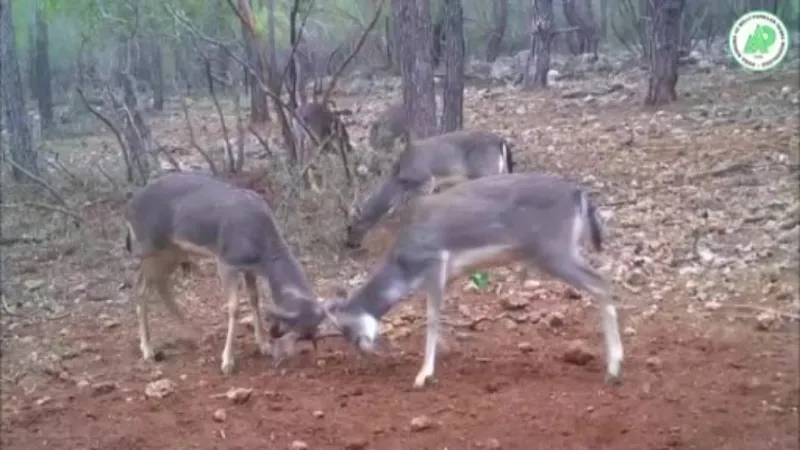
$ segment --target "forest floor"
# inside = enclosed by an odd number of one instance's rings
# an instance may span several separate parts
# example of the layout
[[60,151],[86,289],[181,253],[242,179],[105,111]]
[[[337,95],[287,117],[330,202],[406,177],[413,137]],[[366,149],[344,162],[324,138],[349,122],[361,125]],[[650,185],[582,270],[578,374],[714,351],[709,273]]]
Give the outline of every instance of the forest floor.
[[[240,325],[236,342],[238,373],[227,378],[218,372],[226,317],[211,264],[180,281],[179,298],[192,326],[204,337],[192,342],[159,306],[151,314],[154,343],[164,351],[165,360],[152,364],[141,362],[130,291],[133,263],[124,253],[121,212],[125,197],[112,191],[67,198],[82,218],[79,228],[41,209],[5,218],[4,233],[48,234],[46,243],[5,247],[2,332],[2,448],[9,449],[432,449],[632,449],[798,449],[798,164],[796,71],[768,74],[683,74],[680,80],[681,100],[661,111],[641,108],[642,78],[631,77],[618,92],[570,96],[564,89],[532,94],[510,89],[470,90],[466,98],[466,127],[493,130],[512,140],[520,170],[548,170],[585,183],[600,206],[607,231],[608,249],[590,257],[613,282],[619,303],[626,356],[622,385],[604,385],[602,339],[594,308],[579,294],[548,278],[517,281],[512,268],[493,269],[487,290],[469,288],[465,280],[454,280],[448,294],[448,321],[462,322],[494,317],[470,328],[450,328],[451,346],[439,359],[435,384],[420,391],[410,388],[423,359],[424,307],[418,294],[389,315],[384,331],[393,345],[381,356],[361,357],[339,339],[324,340],[316,352],[307,349],[280,369],[256,353],[250,328]],[[322,297],[343,281],[358,282],[373,265],[390,238],[378,231],[368,241],[369,254],[362,260],[337,263],[310,238],[295,246]],[[53,151],[109,155],[115,152],[110,134],[51,140]],[[214,135],[215,114],[192,111],[204,135]],[[329,223],[315,204],[295,207],[314,224]],[[156,135],[174,134],[170,117],[149,117]],[[361,111],[365,116],[386,103],[377,93]],[[580,366],[568,356],[577,348],[587,356]],[[352,135],[363,141],[364,123],[354,123]],[[352,106],[364,99],[342,98],[339,106]],[[302,231],[284,227],[293,244]]]

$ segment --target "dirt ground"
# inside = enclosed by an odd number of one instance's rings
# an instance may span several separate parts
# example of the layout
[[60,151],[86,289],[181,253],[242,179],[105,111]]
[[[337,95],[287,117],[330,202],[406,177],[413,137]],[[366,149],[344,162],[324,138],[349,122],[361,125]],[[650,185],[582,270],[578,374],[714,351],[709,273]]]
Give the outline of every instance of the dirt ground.
[[[362,357],[335,337],[322,342],[315,353],[308,348],[280,369],[256,353],[251,329],[241,324],[236,342],[238,373],[226,378],[218,372],[224,336],[224,310],[211,265],[181,282],[181,296],[191,327],[182,328],[157,306],[151,320],[154,340],[166,357],[154,365],[140,361],[133,308],[128,300],[132,263],[124,261],[119,222],[120,202],[95,199],[82,213],[97,231],[93,245],[73,242],[56,249],[28,248],[6,256],[6,275],[17,280],[9,295],[51,297],[64,306],[58,313],[3,317],[2,449],[432,449],[648,449],[750,450],[798,449],[798,323],[792,319],[797,301],[795,242],[776,239],[782,214],[796,214],[796,178],[786,164],[761,164],[773,152],[795,153],[799,140],[791,116],[764,128],[748,122],[676,123],[653,118],[690,116],[702,101],[692,96],[664,112],[643,111],[635,99],[618,98],[618,104],[566,103],[554,94],[489,94],[495,110],[468,98],[467,124],[489,127],[514,139],[522,168],[563,172],[590,182],[604,195],[599,204],[613,210],[603,268],[617,284],[626,356],[622,385],[604,385],[602,338],[594,309],[578,294],[551,280],[521,284],[499,269],[491,272],[492,288],[485,291],[464,288],[465,280],[454,281],[448,295],[450,320],[495,317],[472,327],[450,326],[449,345],[438,360],[435,384],[420,391],[410,388],[422,361],[424,308],[419,295],[399,307],[385,328],[392,344],[380,356]],[[756,85],[731,79],[697,82],[696,90],[709,97],[741,87],[725,101],[744,105],[754,89],[775,95],[798,74],[780,74]],[[380,253],[374,250],[369,258],[333,268],[304,261],[317,285],[370,270]],[[750,165],[734,182],[725,171],[696,179],[691,175],[717,169],[720,163]],[[171,380],[168,396],[157,398],[144,395],[149,382]],[[584,365],[566,361],[565,354],[580,341],[588,357]],[[234,388],[251,390],[249,397],[237,402],[224,396]],[[760,222],[752,219],[778,201],[776,217]],[[702,223],[703,239],[690,242]],[[688,76],[680,86],[692,86]]]

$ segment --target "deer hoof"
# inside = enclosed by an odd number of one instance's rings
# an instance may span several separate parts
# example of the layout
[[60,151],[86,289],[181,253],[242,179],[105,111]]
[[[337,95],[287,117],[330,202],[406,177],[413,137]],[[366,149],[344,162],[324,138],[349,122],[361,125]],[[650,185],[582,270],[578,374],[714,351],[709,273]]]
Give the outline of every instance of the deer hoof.
[[231,358],[229,359],[225,358],[227,359],[223,359],[223,361],[221,365],[221,371],[223,375],[232,375],[235,371],[235,363],[233,359]]

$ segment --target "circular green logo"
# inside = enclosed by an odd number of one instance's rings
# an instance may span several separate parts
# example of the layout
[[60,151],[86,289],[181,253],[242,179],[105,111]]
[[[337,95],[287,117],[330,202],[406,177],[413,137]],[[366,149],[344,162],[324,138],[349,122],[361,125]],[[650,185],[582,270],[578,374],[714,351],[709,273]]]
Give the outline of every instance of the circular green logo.
[[786,57],[789,47],[789,39],[788,30],[784,23],[775,15],[766,11],[751,11],[741,16],[733,25],[729,34],[729,46],[732,56],[743,68],[754,71],[766,71],[777,67]]

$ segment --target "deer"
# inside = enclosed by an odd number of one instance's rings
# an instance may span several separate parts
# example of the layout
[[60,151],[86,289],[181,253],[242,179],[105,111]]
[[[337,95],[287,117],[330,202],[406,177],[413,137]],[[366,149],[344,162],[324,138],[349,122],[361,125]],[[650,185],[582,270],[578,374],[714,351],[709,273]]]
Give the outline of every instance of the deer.
[[391,105],[380,114],[374,122],[370,125],[368,135],[368,143],[375,151],[389,151],[394,145],[395,141],[406,136],[409,131],[404,104],[400,103]]
[[[350,171],[347,155],[353,153],[349,135],[337,112],[331,109],[327,104],[312,102],[299,107],[296,113],[297,118],[293,120],[293,133],[298,146],[298,158],[306,176],[318,151],[322,153],[331,153],[338,151],[343,164],[346,178],[348,183],[352,183],[352,175]],[[313,181],[313,176],[307,176],[308,184],[318,191],[320,190]]]
[[[324,315],[303,269],[285,241],[266,201],[253,191],[242,189],[203,173],[171,172],[152,180],[132,195],[125,207],[126,250],[139,260],[133,291],[138,321],[139,345],[143,360],[154,361],[157,356],[151,344],[148,316],[148,297],[153,291],[173,317],[183,324],[186,320],[174,300],[171,276],[179,266],[185,268],[187,262],[214,258],[223,296],[227,301],[227,330],[220,366],[223,374],[231,375],[235,368],[233,345],[239,305],[238,282],[243,277],[253,315],[255,341],[262,356],[271,352],[277,364],[282,358],[279,344],[310,340],[316,348],[316,331]],[[274,306],[260,303],[257,276],[267,280]],[[272,343],[265,337],[265,320],[268,316],[273,319],[269,332]]]
[[464,180],[476,179],[486,176],[513,172],[514,166],[512,151],[507,141],[494,133],[478,130],[460,130],[431,137],[413,142],[396,159],[388,176],[384,178],[362,204],[353,208],[346,208],[345,214],[350,217],[346,232],[345,246],[352,249],[359,248],[364,237],[372,228],[386,216],[391,216],[397,206],[402,204],[414,195],[431,193]]
[[485,269],[520,262],[590,294],[598,301],[606,353],[606,381],[617,382],[621,380],[623,353],[616,310],[603,277],[584,260],[580,252],[580,243],[589,241],[596,251],[602,251],[603,239],[595,205],[580,186],[556,175],[530,172],[511,174],[500,174],[463,182],[439,193],[414,199],[406,211],[404,222],[392,247],[366,281],[345,298],[335,297],[323,302],[323,310],[333,326],[363,354],[373,353],[380,347],[379,324],[382,317],[416,289],[426,294],[426,330],[423,363],[413,382],[415,388],[422,388],[434,375],[443,299],[451,281],[471,270]]

